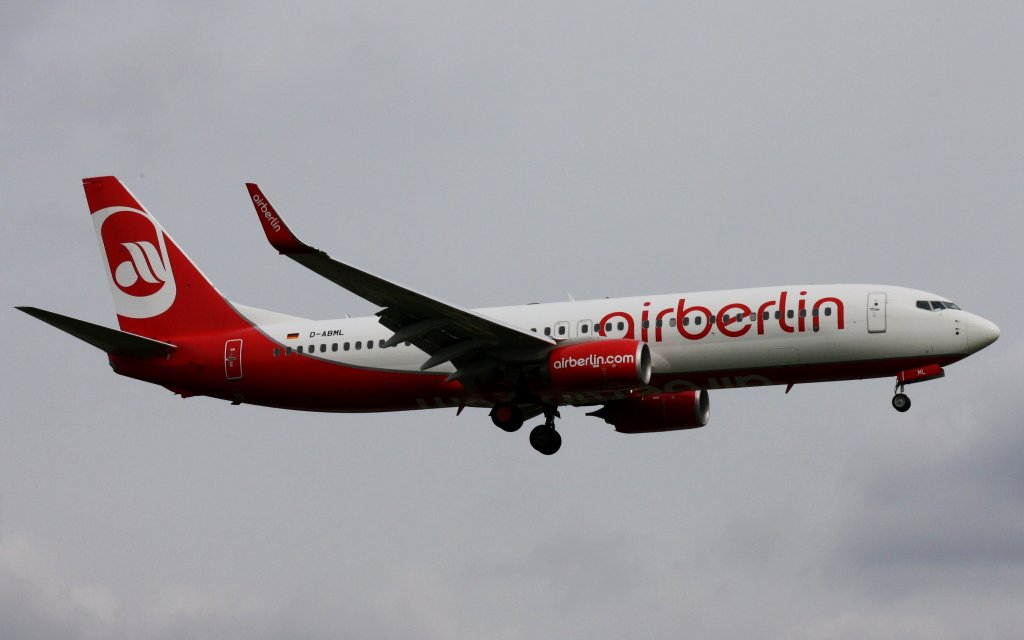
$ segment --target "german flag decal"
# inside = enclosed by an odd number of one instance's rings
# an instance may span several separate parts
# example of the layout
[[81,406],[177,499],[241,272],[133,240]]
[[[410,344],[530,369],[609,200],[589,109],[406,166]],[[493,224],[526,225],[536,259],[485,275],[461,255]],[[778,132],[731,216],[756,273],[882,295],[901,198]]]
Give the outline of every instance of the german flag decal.
[[288,340],[294,340],[299,338],[299,333],[290,333],[286,336]]

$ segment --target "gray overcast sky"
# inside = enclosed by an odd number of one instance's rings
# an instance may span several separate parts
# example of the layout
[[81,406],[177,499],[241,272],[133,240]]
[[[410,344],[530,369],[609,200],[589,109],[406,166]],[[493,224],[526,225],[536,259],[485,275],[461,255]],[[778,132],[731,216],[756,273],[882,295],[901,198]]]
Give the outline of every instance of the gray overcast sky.
[[[565,638],[1020,638],[1024,624],[1024,404],[1020,392],[1020,218],[1024,205],[1024,6],[1016,2],[932,3],[481,3],[11,2],[0,4],[0,187],[6,207],[0,219],[0,328],[7,337],[0,381],[0,636],[7,638]],[[254,219],[242,183],[257,180],[296,230],[347,261],[466,306],[724,288],[800,282],[883,282],[932,290],[1001,325],[1000,342],[912,392],[914,408],[903,416],[890,409],[890,380],[712,393],[712,423],[697,432],[625,437],[579,410],[563,411],[563,450],[551,459],[535,454],[524,435],[499,432],[482,411],[310,416],[174,395],[113,374],[101,354],[10,308],[27,303],[113,326],[116,322],[79,179],[108,173],[120,176],[228,297],[243,303],[316,318],[371,313],[374,308],[274,253]]]

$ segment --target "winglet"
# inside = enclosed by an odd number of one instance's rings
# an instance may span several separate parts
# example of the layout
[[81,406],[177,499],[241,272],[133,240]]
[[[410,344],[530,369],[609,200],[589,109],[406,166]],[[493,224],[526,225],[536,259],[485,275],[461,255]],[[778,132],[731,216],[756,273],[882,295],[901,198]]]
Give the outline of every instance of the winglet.
[[253,203],[267,238],[271,245],[282,255],[315,253],[316,250],[302,242],[294,235],[259,188],[255,183],[246,183],[247,190]]

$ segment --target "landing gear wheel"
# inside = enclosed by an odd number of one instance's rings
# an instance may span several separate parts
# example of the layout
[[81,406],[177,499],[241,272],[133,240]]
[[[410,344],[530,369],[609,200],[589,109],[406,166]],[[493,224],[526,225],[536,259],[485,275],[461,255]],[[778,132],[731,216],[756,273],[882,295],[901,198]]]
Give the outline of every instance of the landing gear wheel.
[[530,442],[534,449],[544,455],[551,455],[557,452],[561,445],[561,437],[555,429],[546,425],[539,425],[530,432]]
[[524,417],[520,408],[516,405],[510,402],[500,402],[493,407],[490,414],[493,424],[506,432],[515,432],[523,425]]
[[909,410],[911,406],[911,400],[905,393],[899,393],[893,396],[892,403],[893,408],[900,412],[905,412]]

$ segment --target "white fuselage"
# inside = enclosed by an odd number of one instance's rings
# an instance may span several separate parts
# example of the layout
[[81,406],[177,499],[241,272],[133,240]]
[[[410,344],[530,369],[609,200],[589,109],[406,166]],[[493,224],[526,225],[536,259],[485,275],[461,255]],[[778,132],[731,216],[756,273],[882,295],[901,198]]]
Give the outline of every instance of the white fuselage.
[[[999,333],[989,321],[958,309],[924,310],[917,303],[946,300],[942,296],[890,285],[801,285],[524,305],[478,309],[477,313],[568,343],[593,339],[597,328],[599,336],[637,338],[650,344],[655,377],[702,372],[754,372],[776,368],[913,359],[952,363],[989,344]],[[317,321],[286,317],[252,319],[271,340],[289,349],[355,367],[418,372],[428,356],[414,346],[403,344],[388,349],[379,345],[392,334],[372,317]],[[430,370],[443,374],[454,370],[449,362]],[[784,383],[786,379],[759,379],[756,384]],[[843,375],[838,378],[868,377],[872,375]]]

